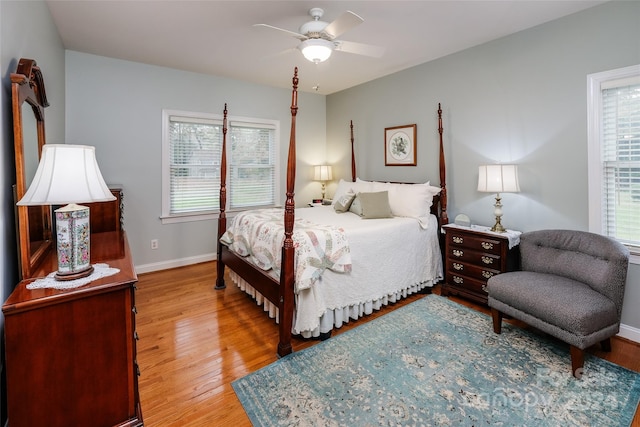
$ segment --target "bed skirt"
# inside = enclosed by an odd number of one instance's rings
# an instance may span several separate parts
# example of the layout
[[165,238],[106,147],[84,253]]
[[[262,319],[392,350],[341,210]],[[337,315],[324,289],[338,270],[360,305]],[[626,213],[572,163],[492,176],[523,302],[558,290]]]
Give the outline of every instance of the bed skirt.
[[[391,303],[394,303],[408,296],[419,292],[426,288],[431,288],[435,284],[432,280],[412,285],[391,294],[386,295],[379,299],[339,308],[326,310],[320,319],[320,323],[318,327],[311,331],[303,331],[299,334],[306,338],[315,338],[330,331],[334,328],[339,328],[344,324],[361,317],[372,313]],[[279,311],[278,307],[265,298],[247,282],[231,270],[230,275],[231,280],[243,291],[252,297],[258,305],[262,306],[265,312],[278,323],[279,319]],[[296,317],[294,312],[294,323],[291,331],[295,334],[296,329],[295,321]]]

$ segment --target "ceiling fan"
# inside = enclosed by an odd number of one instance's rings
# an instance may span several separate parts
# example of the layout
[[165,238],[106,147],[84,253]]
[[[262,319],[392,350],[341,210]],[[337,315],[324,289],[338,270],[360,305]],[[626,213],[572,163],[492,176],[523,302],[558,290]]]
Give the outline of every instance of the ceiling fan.
[[328,59],[334,50],[366,56],[379,57],[384,53],[384,48],[376,46],[353,42],[339,40],[335,39],[365,20],[351,11],[344,12],[336,19],[330,23],[321,20],[325,10],[318,8],[310,8],[309,13],[314,20],[306,22],[299,28],[299,32],[292,31],[266,24],[257,24],[253,25],[274,29],[286,33],[300,40],[298,48],[308,60],[317,64]]

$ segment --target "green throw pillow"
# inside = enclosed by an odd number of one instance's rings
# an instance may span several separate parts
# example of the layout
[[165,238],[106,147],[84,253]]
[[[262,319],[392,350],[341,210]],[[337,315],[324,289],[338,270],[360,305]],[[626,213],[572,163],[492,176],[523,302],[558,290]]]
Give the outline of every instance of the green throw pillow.
[[382,218],[388,218],[393,217],[389,203],[388,191],[377,192],[359,193],[352,204],[352,206],[358,201],[359,201],[361,208],[360,216],[367,219]]

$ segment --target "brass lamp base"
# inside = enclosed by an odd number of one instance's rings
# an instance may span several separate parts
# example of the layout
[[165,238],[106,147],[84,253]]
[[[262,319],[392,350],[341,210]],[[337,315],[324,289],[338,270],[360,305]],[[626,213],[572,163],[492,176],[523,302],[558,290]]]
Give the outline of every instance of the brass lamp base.
[[506,232],[506,229],[501,225],[499,217],[496,217],[496,222],[492,228],[491,227],[491,231],[495,232],[500,233]]
[[496,223],[494,225],[491,229],[491,231],[499,233],[503,233],[507,230],[502,226],[501,222],[502,210],[501,198],[499,192],[496,196],[496,201],[494,205],[494,214],[496,219]]
[[68,281],[86,277],[90,275],[94,270],[94,266],[88,266],[90,267],[82,271],[66,273],[56,272],[54,278],[59,281]]

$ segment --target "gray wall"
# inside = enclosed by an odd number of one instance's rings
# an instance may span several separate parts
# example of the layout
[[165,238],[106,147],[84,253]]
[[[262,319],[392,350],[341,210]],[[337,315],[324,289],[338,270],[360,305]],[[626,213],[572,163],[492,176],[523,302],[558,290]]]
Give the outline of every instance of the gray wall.
[[[66,84],[67,92],[66,129],[67,143],[95,145],[98,162],[106,183],[123,185],[125,225],[137,271],[141,272],[214,259],[217,224],[216,220],[211,220],[162,225],[161,220],[161,129],[162,109],[168,109],[221,114],[225,103],[228,104],[229,115],[280,120],[280,146],[282,165],[286,165],[291,117],[290,113],[291,91],[256,85],[234,80],[102,57],[67,50],[66,56],[67,76]],[[325,96],[300,93],[298,101],[299,108],[297,119],[298,157],[296,183],[296,199],[299,204],[307,203],[320,193],[320,183],[310,181],[312,165],[325,162]],[[159,239],[159,250],[150,250],[150,239]],[[283,173],[280,193],[284,196],[285,182]],[[293,74],[291,69],[292,75],[282,77],[290,82]]]
[[[362,178],[420,182],[429,179],[434,183],[438,182],[438,140],[436,110],[438,103],[442,102],[449,202],[449,217],[453,220],[458,213],[466,213],[475,224],[489,225],[493,224],[493,205],[495,195],[476,192],[478,165],[487,163],[510,162],[519,164],[520,193],[503,195],[503,224],[509,228],[524,231],[546,228],[588,229],[586,76],[592,73],[640,63],[640,2],[612,2],[438,60],[427,63],[327,97],[327,152],[346,178],[350,173],[348,145],[344,144],[345,119],[353,119],[356,131],[357,163]],[[418,123],[418,167],[385,167],[383,145],[384,127]],[[640,338],[640,311],[635,309],[640,303],[640,266],[631,264],[622,321]]]
[[[19,276],[13,192],[12,188],[16,181],[15,176],[13,141],[11,87],[10,74],[15,71],[19,59],[23,57],[35,59],[42,70],[47,94],[51,106],[45,110],[46,138],[64,139],[64,106],[65,102],[64,73],[64,49],[45,2],[39,1],[13,1],[1,0],[0,5],[0,68],[2,72],[2,91],[0,91],[0,103],[1,107],[0,124],[2,142],[0,146],[0,253],[0,272],[1,276],[0,293],[0,302],[6,300],[16,284]],[[0,334],[4,336],[4,317],[0,315]],[[0,338],[0,354],[4,355],[4,339]],[[3,369],[4,356],[0,356],[0,373]],[[3,416],[7,413],[4,408],[1,412]]]
[[17,250],[14,205],[12,186],[16,183],[14,161],[10,74],[16,71],[17,62],[23,57],[35,59],[42,70],[48,99],[51,105],[45,111],[45,128],[47,140],[64,139],[64,110],[65,98],[64,75],[64,49],[45,3],[40,1],[0,1],[0,65],[2,72],[2,90],[0,97],[2,108],[1,121],[2,143],[0,147],[0,163],[2,167],[0,175],[1,200],[0,207],[0,245],[2,249],[2,256],[0,260],[0,271],[2,275],[2,285],[0,289],[0,300],[5,301],[18,280]]

